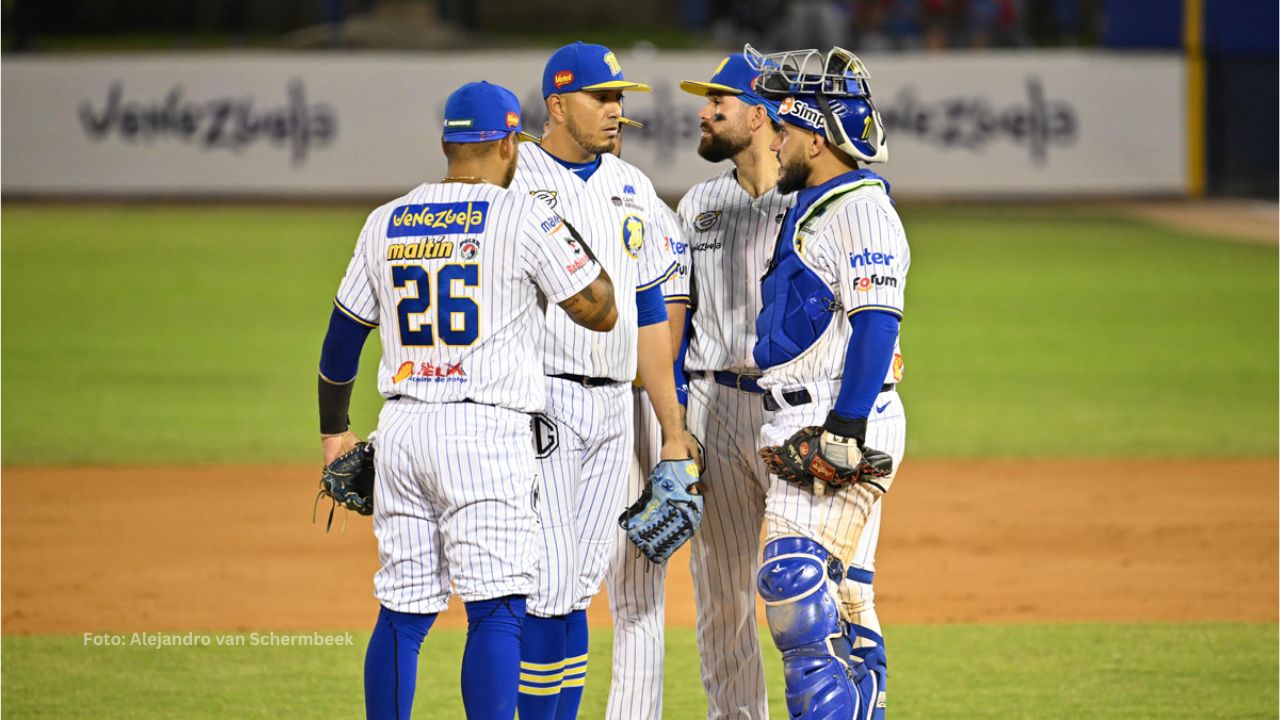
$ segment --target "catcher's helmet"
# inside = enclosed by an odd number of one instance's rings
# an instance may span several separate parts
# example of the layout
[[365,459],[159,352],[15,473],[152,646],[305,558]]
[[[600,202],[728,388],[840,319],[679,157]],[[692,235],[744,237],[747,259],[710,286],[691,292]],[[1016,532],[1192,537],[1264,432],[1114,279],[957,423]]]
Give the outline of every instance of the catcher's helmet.
[[781,101],[778,112],[781,120],[814,132],[821,132],[831,144],[859,161],[870,163],[887,161],[888,155],[887,141],[882,120],[872,101],[867,68],[852,52],[836,46],[824,55],[818,50],[798,50],[763,55],[748,44],[743,50],[748,62],[762,74],[756,82],[756,89],[767,98]]

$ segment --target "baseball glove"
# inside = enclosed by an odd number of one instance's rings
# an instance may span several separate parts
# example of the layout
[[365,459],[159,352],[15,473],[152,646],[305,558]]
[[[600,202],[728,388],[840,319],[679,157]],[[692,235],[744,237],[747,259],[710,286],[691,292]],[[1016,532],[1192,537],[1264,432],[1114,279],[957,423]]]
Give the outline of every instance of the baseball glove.
[[868,447],[859,447],[855,439],[836,436],[816,425],[800,429],[781,445],[765,447],[759,452],[770,472],[785,481],[804,487],[813,486],[815,479],[827,486],[836,487],[859,482],[867,483],[882,494],[889,489],[886,480],[893,472],[893,460],[887,453]]
[[702,520],[704,509],[704,500],[698,480],[698,468],[695,460],[661,460],[649,476],[638,500],[619,517],[619,523],[632,543],[654,564],[663,564],[696,532]]
[[321,488],[313,505],[313,523],[315,519],[315,507],[321,497],[328,497],[333,501],[326,526],[326,532],[330,529],[335,509],[339,505],[350,511],[367,516],[373,514],[373,493],[375,476],[374,463],[374,446],[367,442],[359,442],[349,451],[322,469]]

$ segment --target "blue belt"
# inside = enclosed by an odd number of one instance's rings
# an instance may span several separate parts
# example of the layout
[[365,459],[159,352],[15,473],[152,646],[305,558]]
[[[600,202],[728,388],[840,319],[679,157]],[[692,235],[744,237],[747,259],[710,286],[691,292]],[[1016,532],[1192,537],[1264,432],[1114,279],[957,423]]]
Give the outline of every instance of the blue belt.
[[758,385],[759,375],[740,374],[729,371],[690,371],[690,374],[704,378],[711,377],[719,384],[739,391],[757,395],[764,395],[764,390]]

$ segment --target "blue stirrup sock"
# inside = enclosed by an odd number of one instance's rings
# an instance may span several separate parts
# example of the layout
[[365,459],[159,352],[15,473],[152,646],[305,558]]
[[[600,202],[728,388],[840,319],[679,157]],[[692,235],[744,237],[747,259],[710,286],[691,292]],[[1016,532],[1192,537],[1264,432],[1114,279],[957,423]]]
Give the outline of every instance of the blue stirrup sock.
[[567,615],[545,618],[532,615],[527,615],[521,642],[518,707],[520,720],[556,720],[563,679],[566,653]]
[[468,632],[461,670],[462,698],[468,720],[511,720],[515,715],[517,704],[517,689],[520,667],[521,635],[526,615],[525,596],[507,596],[502,598],[464,603],[468,619]]
[[370,720],[409,720],[416,686],[418,660],[420,647],[436,618],[436,614],[417,614],[396,612],[382,607],[369,642],[365,658],[364,675],[366,717]]
[[589,634],[586,609],[572,611],[566,618],[566,631],[564,676],[555,720],[576,720],[578,713],[586,681],[589,641]]

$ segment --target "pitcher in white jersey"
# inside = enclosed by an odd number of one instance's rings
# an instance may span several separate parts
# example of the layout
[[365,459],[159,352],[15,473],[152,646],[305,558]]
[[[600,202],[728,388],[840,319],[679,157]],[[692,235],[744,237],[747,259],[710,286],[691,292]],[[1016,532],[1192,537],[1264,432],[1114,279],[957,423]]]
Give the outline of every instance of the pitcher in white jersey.
[[540,480],[539,508],[545,551],[537,585],[529,600],[523,647],[519,710],[522,720],[575,718],[588,671],[586,608],[600,588],[614,549],[617,517],[631,500],[625,495],[633,450],[631,381],[638,376],[648,390],[663,429],[663,459],[689,458],[696,453],[696,443],[686,434],[675,392],[671,343],[660,285],[676,270],[671,251],[653,231],[660,202],[645,174],[609,153],[620,128],[622,91],[649,89],[625,78],[616,56],[603,46],[575,42],[554,52],[544,69],[542,87],[548,113],[548,129],[540,145],[523,145],[513,188],[544,201],[584,236],[615,283],[618,324],[610,333],[587,332],[567,323],[558,308],[548,308],[543,364],[549,405],[535,427]]
[[[765,511],[766,543],[757,583],[775,645],[782,653],[787,704],[793,718],[870,720],[884,718],[886,662],[883,636],[874,608],[872,581],[883,497],[894,475],[873,481],[856,474],[854,482],[828,486],[820,477],[838,477],[825,469],[854,470],[873,449],[889,455],[895,472],[904,456],[905,417],[896,388],[902,369],[898,340],[910,251],[885,179],[859,165],[887,160],[884,128],[871,100],[867,70],[854,54],[842,49],[797,51],[761,56],[748,46],[747,58],[762,73],[755,86],[766,96],[780,100],[779,114],[784,126],[774,145],[780,161],[778,190],[795,195],[761,285],[762,299],[754,357],[763,374],[764,406],[773,413],[762,430],[772,470]],[[778,459],[806,457],[805,474],[777,476],[788,469]]]
[[[605,717],[611,720],[661,718],[664,657],[664,597],[667,564],[655,565],[636,550],[620,526],[616,529],[615,550],[606,580],[613,626],[613,662]],[[656,226],[658,236],[671,247],[677,263],[677,270],[662,286],[673,345],[677,349],[676,388],[681,404],[686,402],[687,387],[677,359],[683,350],[685,320],[689,299],[689,272],[687,235],[678,217],[664,204],[661,208],[664,221]],[[662,432],[646,390],[638,380],[632,388],[634,405],[635,455],[626,497],[639,498],[650,474],[659,461]],[[613,152],[621,158],[622,132],[615,139]],[[642,124],[622,118],[623,124],[642,129]]]
[[377,386],[384,399],[375,444],[374,524],[381,565],[374,582],[381,608],[364,661],[366,713],[369,718],[409,719],[416,683],[419,648],[436,617],[455,591],[465,604],[470,626],[462,666],[462,695],[467,718],[511,720],[516,709],[521,629],[541,554],[530,416],[545,405],[539,348],[544,329],[540,297],[558,306],[570,320],[596,331],[608,331],[618,320],[612,283],[588,247],[556,214],[526,194],[506,190],[515,171],[520,107],[511,91],[486,83],[469,83],[450,95],[445,106],[443,145],[449,172],[441,181],[426,183],[374,211],[367,219],[337,294],[321,357],[319,395],[322,441],[326,465],[359,441],[348,429],[347,411],[360,353],[369,330],[378,326],[383,350]]
[[[768,713],[763,664],[756,625],[754,587],[767,482],[759,454],[759,431],[766,418],[752,352],[755,343],[754,322],[760,310],[759,282],[790,198],[775,191],[778,159],[769,147],[778,128],[775,103],[754,92],[753,81],[759,75],[739,53],[721,60],[709,82],[684,81],[681,88],[708,100],[698,116],[702,133],[697,152],[710,162],[732,161],[733,167],[692,187],[680,202],[679,212],[691,263],[691,329],[683,364],[688,376],[688,426],[705,444],[706,514],[692,544],[691,569],[694,583],[702,679],[708,702],[708,718],[766,718]],[[610,600],[628,610],[625,624],[615,615],[615,673],[606,716],[612,720],[661,717],[661,683],[662,655],[665,569],[625,554],[618,582],[610,585]],[[620,677],[621,657],[626,657],[625,674]]]

